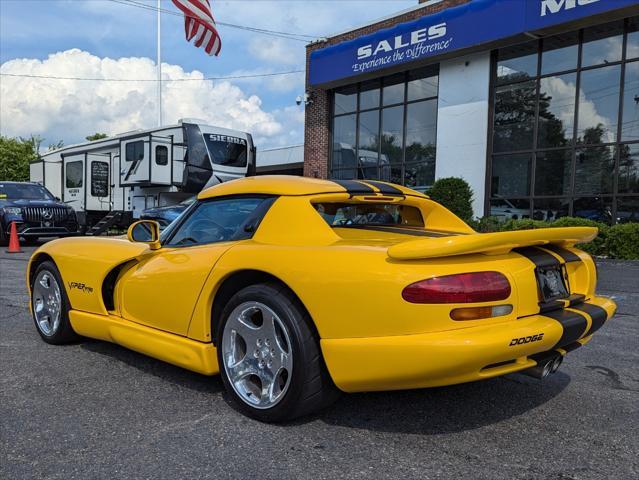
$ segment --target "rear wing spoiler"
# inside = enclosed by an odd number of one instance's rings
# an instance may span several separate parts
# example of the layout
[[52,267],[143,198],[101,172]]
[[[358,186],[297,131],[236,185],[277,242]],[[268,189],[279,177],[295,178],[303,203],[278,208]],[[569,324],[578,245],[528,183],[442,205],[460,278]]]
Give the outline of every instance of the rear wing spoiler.
[[479,253],[490,255],[504,254],[515,248],[548,244],[553,244],[563,246],[572,246],[577,243],[584,243],[589,242],[597,236],[598,229],[593,227],[566,227],[562,228],[550,228],[490,233],[447,236],[438,238],[426,238],[399,243],[388,248],[387,254],[391,259],[403,260],[425,259]]

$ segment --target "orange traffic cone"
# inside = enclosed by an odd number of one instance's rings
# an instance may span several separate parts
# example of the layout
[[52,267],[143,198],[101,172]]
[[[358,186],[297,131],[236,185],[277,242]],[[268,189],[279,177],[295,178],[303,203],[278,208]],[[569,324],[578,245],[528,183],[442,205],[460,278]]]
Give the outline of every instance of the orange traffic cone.
[[7,253],[21,253],[20,245],[17,233],[16,223],[12,221],[11,226],[10,235],[10,239],[8,248]]

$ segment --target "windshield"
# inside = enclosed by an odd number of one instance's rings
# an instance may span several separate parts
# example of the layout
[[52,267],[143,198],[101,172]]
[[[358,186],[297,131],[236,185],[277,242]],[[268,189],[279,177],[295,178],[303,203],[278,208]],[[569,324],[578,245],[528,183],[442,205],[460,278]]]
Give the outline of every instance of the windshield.
[[336,227],[366,225],[400,226],[417,227],[424,227],[424,223],[421,212],[418,208],[411,206],[393,204],[373,203],[319,203],[314,205],[318,212],[330,226]]
[[0,183],[0,200],[16,200],[20,199],[27,200],[55,200],[55,198],[47,189],[42,186],[34,184],[6,183]]
[[246,167],[247,163],[247,141],[243,138],[217,134],[212,134],[204,133],[203,135],[208,150],[212,160],[213,164],[234,167]]
[[182,205],[187,206],[193,204],[196,200],[197,197],[195,196],[188,198],[180,202],[179,205]]

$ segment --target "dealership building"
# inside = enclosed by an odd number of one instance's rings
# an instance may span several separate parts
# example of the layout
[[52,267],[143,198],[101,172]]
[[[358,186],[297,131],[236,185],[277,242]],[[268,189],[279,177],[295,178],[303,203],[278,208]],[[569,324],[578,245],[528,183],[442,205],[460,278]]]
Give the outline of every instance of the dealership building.
[[304,155],[304,174],[312,177],[342,179],[380,179],[425,190],[439,177],[463,177],[473,188],[475,215],[495,215],[508,218],[552,219],[569,214],[608,222],[639,221],[639,1],[629,0],[426,0],[402,12],[307,45],[306,109]]

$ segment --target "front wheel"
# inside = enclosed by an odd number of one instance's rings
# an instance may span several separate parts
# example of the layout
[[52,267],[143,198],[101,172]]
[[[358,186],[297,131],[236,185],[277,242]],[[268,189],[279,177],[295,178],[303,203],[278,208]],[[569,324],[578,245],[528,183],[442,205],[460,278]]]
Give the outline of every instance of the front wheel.
[[64,288],[60,274],[55,264],[50,261],[45,261],[38,266],[34,274],[31,286],[31,303],[34,321],[39,334],[44,341],[51,344],[62,344],[74,341],[80,338],[73,330],[68,315],[70,304]]
[[275,284],[260,284],[244,288],[232,297],[222,313],[221,337],[218,346],[218,358],[222,379],[228,393],[239,410],[256,419],[269,422],[288,420],[314,412],[330,404],[337,398],[338,392],[332,382],[324,364],[317,337],[312,326],[311,320],[297,298],[285,288]]

